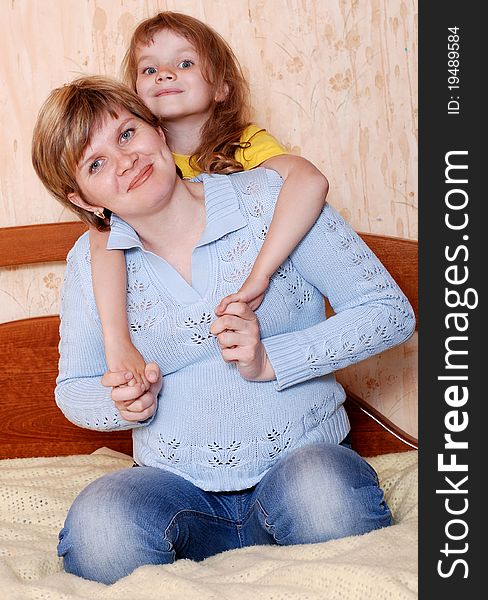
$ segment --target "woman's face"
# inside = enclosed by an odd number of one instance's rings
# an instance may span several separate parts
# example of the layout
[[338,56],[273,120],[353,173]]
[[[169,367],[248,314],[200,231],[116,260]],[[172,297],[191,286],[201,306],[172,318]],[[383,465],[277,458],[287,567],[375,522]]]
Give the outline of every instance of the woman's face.
[[165,198],[171,197],[177,177],[173,157],[166,144],[162,131],[153,127],[124,109],[119,109],[116,119],[107,113],[99,128],[95,129],[89,142],[77,166],[76,180],[84,197],[74,193],[69,195],[70,202],[92,212],[107,208],[125,220],[143,217],[161,208]]

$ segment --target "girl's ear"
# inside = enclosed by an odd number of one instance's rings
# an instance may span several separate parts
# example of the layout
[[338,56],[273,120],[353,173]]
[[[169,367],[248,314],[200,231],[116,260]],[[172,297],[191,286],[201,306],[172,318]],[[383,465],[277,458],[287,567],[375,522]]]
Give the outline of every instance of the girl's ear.
[[73,193],[69,193],[67,197],[70,202],[79,207],[83,209],[94,213],[98,211],[103,213],[104,207],[100,207],[91,205],[86,202],[81,196],[74,192]]
[[224,83],[222,87],[216,92],[214,98],[215,102],[219,103],[225,101],[229,92],[229,88],[227,83]]

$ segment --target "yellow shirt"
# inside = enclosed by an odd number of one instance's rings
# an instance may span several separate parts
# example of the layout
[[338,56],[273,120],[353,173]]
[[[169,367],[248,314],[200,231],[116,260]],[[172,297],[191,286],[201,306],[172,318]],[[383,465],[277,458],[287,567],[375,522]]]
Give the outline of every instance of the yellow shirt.
[[[246,171],[258,166],[266,160],[275,156],[287,154],[285,148],[272,136],[264,129],[254,125],[249,125],[243,132],[240,139],[240,143],[250,142],[250,146],[246,148],[238,148],[235,154],[235,159],[242,164]],[[173,154],[176,165],[181,169],[184,178],[193,178],[201,172],[191,168],[189,164],[190,156],[174,153]]]

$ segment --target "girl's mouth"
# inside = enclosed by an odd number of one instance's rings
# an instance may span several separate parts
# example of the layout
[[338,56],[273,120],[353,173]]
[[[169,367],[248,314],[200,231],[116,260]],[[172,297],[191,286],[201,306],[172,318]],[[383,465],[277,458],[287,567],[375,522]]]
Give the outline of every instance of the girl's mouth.
[[177,88],[166,88],[162,90],[161,90],[156,93],[156,97],[171,95],[182,93],[182,90]]

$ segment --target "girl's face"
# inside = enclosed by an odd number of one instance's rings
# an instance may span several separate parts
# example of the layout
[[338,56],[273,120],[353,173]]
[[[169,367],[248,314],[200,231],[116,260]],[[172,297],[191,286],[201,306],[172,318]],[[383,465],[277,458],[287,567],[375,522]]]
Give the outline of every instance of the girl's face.
[[92,137],[77,166],[76,180],[84,197],[74,193],[69,195],[69,200],[76,205],[93,212],[107,208],[129,222],[151,214],[161,208],[165,198],[170,198],[175,186],[176,174],[173,158],[166,144],[162,131],[153,127],[124,109],[119,109],[116,119],[107,113],[99,128],[93,131]]
[[137,63],[137,74],[136,89],[138,94],[154,114],[166,121],[173,121],[195,117],[200,118],[204,122],[207,118],[213,103],[224,99],[214,93],[212,86],[205,81],[202,74],[200,59],[193,45],[186,39],[167,29],[163,29],[154,35],[153,42],[146,46],[139,46],[136,53]]

